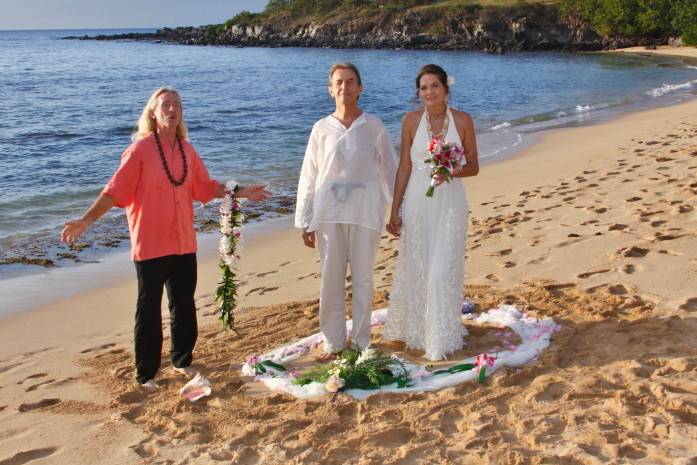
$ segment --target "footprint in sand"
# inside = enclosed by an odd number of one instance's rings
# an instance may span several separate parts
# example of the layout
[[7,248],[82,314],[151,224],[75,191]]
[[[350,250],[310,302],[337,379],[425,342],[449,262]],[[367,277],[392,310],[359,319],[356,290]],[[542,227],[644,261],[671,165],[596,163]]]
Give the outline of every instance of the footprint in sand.
[[658,250],[658,253],[674,256],[680,256],[684,255],[682,253],[669,250],[665,249],[661,249],[663,250]]
[[508,249],[505,249],[495,252],[485,254],[488,256],[506,256],[511,254],[513,249],[509,248]]
[[[102,358],[111,355],[117,355],[125,352],[125,349],[121,348],[116,348],[118,349],[112,349],[107,352],[96,355],[95,359],[96,358]],[[207,307],[211,305],[210,304],[205,306]]]
[[635,202],[641,200],[642,200],[642,198],[637,196],[634,196],[627,199],[626,198],[626,202]]
[[607,287],[608,290],[610,294],[615,295],[624,295],[628,293],[628,290],[621,284],[614,284],[616,285],[611,285]]
[[688,236],[690,234],[667,234],[660,232],[656,232],[654,238],[655,241],[666,241],[678,239],[682,237]]
[[693,312],[697,311],[697,297],[693,297],[688,299],[687,300],[687,301],[681,305],[680,304],[679,309],[684,310],[691,312]]
[[31,392],[41,387],[42,386],[52,384],[57,380],[53,379],[49,379],[47,380],[33,385],[29,387],[24,391],[27,392]]
[[487,276],[486,274],[486,279],[487,279],[493,282],[498,282],[501,280],[494,274],[488,274]]
[[626,247],[618,250],[617,253],[623,256],[627,257],[640,258],[645,256],[649,253],[649,249],[645,249],[640,247],[634,246]]
[[50,447],[46,448],[41,448],[24,451],[19,452],[8,458],[0,461],[0,464],[5,465],[22,465],[32,461],[48,457],[54,454],[59,449],[55,447]]
[[22,363],[15,363],[7,365],[1,366],[0,367],[0,374],[11,370],[22,365]]
[[250,290],[245,293],[245,296],[248,296],[252,294],[263,290],[264,289],[266,288],[262,287],[258,287]]
[[649,210],[647,211],[640,208],[640,209],[635,210],[634,213],[637,213],[642,222],[646,222],[650,220],[647,219],[652,216],[658,214],[663,213],[665,212],[661,210],[653,211]]
[[113,375],[118,378],[123,380],[124,379],[128,379],[132,377],[133,370],[130,366],[128,367],[124,366],[116,369],[112,371]]
[[550,382],[551,380],[548,378],[541,382],[533,382],[530,389],[532,392],[528,395],[526,400],[529,401],[533,400],[540,403],[555,402],[562,398],[569,390],[570,386],[563,382],[554,381]]
[[279,289],[279,287],[267,287],[269,288],[264,288],[260,293],[260,295],[264,295],[265,293],[274,291]]
[[150,458],[155,456],[158,452],[157,448],[147,443],[145,440],[144,442],[134,446],[128,447],[135,452],[139,457],[145,459]]
[[22,403],[18,408],[18,412],[25,412],[33,410],[40,409],[53,406],[58,404],[62,401],[59,399],[43,399],[38,402],[32,403]]
[[636,271],[636,267],[634,265],[630,264],[626,264],[622,266],[619,271],[626,274],[632,274]]
[[579,274],[577,277],[582,279],[586,279],[595,275],[599,274],[603,274],[608,272],[612,270],[609,269],[603,269],[601,270],[591,271]]
[[278,273],[278,271],[276,270],[271,270],[273,271],[263,272],[256,274],[256,277],[264,277],[271,274]]
[[28,376],[22,380],[17,382],[18,385],[20,385],[29,380],[31,380],[48,376],[48,374],[46,373],[36,373],[38,374],[33,374]]
[[608,227],[608,231],[619,231],[623,230],[627,228],[627,225],[616,223],[614,224],[613,224]]
[[83,354],[106,349],[116,346],[116,344],[114,343],[108,343],[103,345],[102,345],[82,350],[80,353],[84,353]]

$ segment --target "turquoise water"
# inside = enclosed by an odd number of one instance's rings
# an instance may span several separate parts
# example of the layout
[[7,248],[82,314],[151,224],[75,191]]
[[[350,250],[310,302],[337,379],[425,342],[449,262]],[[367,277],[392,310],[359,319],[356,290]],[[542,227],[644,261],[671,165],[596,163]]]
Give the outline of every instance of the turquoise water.
[[[326,70],[333,61],[346,60],[356,63],[362,71],[365,91],[361,99],[363,108],[383,118],[397,144],[402,113],[414,108],[414,77],[422,63],[440,63],[456,80],[451,97],[452,106],[471,112],[478,130],[481,156],[485,161],[515,148],[529,133],[560,125],[581,124],[620,112],[677,102],[693,96],[697,87],[697,67],[680,59],[594,54],[531,53],[492,55],[470,52],[197,47],[156,43],[59,40],[61,36],[82,34],[86,31],[0,31],[0,238],[0,260],[9,257],[49,257],[59,266],[73,264],[75,259],[61,259],[59,253],[72,253],[56,242],[63,220],[82,214],[119,164],[120,154],[129,143],[133,126],[151,91],[162,85],[172,85],[181,90],[192,140],[215,178],[267,182],[278,197],[258,212],[263,219],[292,212],[294,191],[311,124],[334,109],[326,90]],[[94,226],[86,240],[91,248],[76,255],[79,260],[90,260],[112,250],[114,245],[127,246],[127,230],[122,212],[116,210]],[[0,265],[0,279],[18,274],[31,266]],[[215,205],[199,209],[199,218],[216,217]]]

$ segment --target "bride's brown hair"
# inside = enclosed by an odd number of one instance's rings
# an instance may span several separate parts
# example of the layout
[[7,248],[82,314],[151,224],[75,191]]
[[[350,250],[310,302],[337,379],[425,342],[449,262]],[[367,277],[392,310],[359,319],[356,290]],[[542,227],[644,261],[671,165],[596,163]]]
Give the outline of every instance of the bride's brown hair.
[[447,93],[449,93],[449,86],[447,82],[448,76],[445,70],[441,67],[437,65],[433,64],[427,64],[422,67],[417,75],[416,80],[417,97],[420,85],[420,80],[423,76],[427,74],[431,74],[436,75],[441,83],[445,88]]

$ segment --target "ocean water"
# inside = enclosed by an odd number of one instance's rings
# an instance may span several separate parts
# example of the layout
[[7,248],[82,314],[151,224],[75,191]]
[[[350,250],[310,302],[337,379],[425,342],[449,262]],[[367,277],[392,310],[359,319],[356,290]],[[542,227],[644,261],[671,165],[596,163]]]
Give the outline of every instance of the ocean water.
[[[697,94],[697,65],[680,59],[601,54],[525,53],[494,55],[472,52],[204,47],[138,42],[109,42],[61,40],[62,36],[124,31],[0,31],[0,263],[19,259],[17,264],[0,264],[0,281],[43,268],[26,264],[29,259],[48,259],[57,268],[98,260],[129,245],[123,212],[116,208],[96,224],[85,238],[83,250],[69,249],[57,241],[63,221],[81,215],[119,164],[120,154],[129,143],[136,119],[154,88],[171,84],[181,91],[191,138],[215,179],[268,183],[277,197],[251,213],[262,219],[292,214],[295,186],[311,124],[334,109],[326,90],[326,70],[334,61],[353,61],[362,71],[365,90],[360,102],[364,109],[383,118],[396,145],[403,112],[416,108],[414,78],[421,64],[440,63],[456,79],[451,91],[451,105],[474,115],[483,162],[512,152],[531,133],[557,126],[589,123],[618,113],[678,102]],[[201,229],[217,215],[215,204],[197,210]]]

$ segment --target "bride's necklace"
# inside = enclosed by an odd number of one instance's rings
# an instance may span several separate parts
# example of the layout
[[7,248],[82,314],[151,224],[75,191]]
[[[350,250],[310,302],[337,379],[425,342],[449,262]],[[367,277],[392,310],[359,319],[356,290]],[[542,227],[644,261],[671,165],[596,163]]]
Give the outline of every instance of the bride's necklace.
[[167,163],[161,143],[158,135],[155,130],[153,133],[160,157],[166,174],[171,184],[177,187],[181,186],[184,182],[187,176],[188,172],[188,168],[186,159],[181,141],[177,136],[176,140],[178,145],[182,160],[183,168],[183,172],[182,176],[180,180],[176,180],[172,174]]
[[[427,129],[430,139],[437,138],[443,138],[447,133],[449,123],[449,119],[447,113],[447,108],[446,111],[443,115],[436,116],[432,116],[426,109],[425,111],[426,113]],[[438,133],[434,133],[433,126],[438,124],[442,124],[442,128]]]

